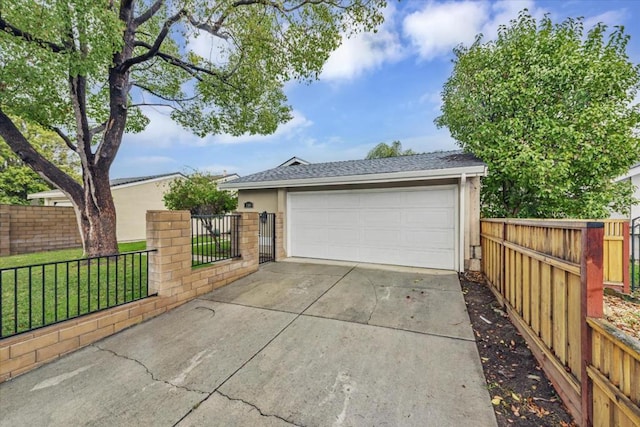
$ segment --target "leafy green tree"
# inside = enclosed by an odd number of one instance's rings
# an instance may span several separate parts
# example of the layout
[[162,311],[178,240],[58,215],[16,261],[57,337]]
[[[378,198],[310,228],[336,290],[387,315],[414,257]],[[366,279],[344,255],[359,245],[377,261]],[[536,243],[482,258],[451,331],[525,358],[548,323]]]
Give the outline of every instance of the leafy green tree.
[[[30,202],[27,198],[28,194],[51,189],[51,186],[30,168],[23,163],[4,141],[0,141],[0,204],[29,204]],[[80,182],[80,166],[79,159],[71,155],[72,153],[65,147],[56,143],[57,136],[49,131],[18,121],[18,125],[34,148],[46,158],[63,170],[77,181]]]
[[632,186],[625,182],[614,182],[615,178],[627,172],[629,167],[640,160],[640,142],[637,131],[640,120],[640,109],[633,101],[639,87],[640,68],[629,61],[626,50],[629,37],[620,26],[609,32],[603,24],[598,24],[584,34],[582,19],[568,19],[560,24],[553,24],[547,16],[538,23],[526,10],[507,26],[502,26],[495,41],[483,43],[480,35],[472,46],[455,48],[454,71],[444,86],[442,113],[436,120],[437,126],[446,126],[465,151],[475,154],[488,164],[489,174],[483,181],[482,198],[484,215],[514,217],[578,217],[589,218],[608,217],[610,210],[627,211],[632,201]]
[[418,154],[411,149],[403,150],[401,142],[396,140],[389,145],[385,143],[380,143],[368,152],[366,159],[372,159],[381,158],[402,156],[413,155]]
[[227,191],[222,190],[218,190],[215,179],[211,174],[199,172],[197,172],[184,179],[177,179],[171,182],[167,191],[164,193],[163,200],[167,208],[173,210],[189,210],[192,214],[199,215],[214,215],[223,214],[236,209],[238,200],[237,195]]
[[236,209],[238,201],[237,194],[228,191],[218,190],[214,177],[208,173],[196,172],[185,179],[176,179],[169,184],[169,188],[163,197],[165,205],[170,210],[189,210],[192,214],[197,215],[197,219],[208,232],[215,244],[216,250],[220,250],[220,230],[215,227],[219,223],[214,217]]
[[[144,105],[167,106],[172,119],[199,136],[220,133],[235,135],[272,133],[292,116],[283,91],[283,84],[290,79],[308,80],[316,77],[329,55],[340,43],[342,35],[375,28],[382,20],[383,0],[293,0],[275,1],[253,0],[130,0],[98,1],[76,0],[43,2],[13,0],[0,5],[0,135],[22,161],[67,195],[76,208],[86,256],[117,253],[115,210],[109,184],[109,170],[120,147],[124,132],[140,132],[149,123],[143,112]],[[11,117],[16,117],[55,132],[59,142],[79,155],[83,172],[81,184],[36,151]],[[190,44],[199,33],[215,40],[210,57],[199,56]]]

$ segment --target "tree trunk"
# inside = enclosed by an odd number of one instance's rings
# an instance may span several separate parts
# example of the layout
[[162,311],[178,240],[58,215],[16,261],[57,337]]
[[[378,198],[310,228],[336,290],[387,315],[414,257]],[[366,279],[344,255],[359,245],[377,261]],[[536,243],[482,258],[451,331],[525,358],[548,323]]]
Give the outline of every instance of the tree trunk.
[[84,255],[90,257],[117,254],[118,248],[116,230],[116,216],[115,207],[110,189],[108,173],[94,170],[84,173],[84,202],[80,207],[76,207],[76,213],[83,243]]

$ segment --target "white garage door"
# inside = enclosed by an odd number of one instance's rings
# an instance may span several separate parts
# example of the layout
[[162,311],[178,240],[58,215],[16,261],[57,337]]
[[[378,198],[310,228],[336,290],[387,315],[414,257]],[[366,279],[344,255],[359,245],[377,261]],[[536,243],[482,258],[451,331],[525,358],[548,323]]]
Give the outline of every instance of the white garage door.
[[291,256],[445,269],[455,269],[456,256],[457,186],[439,186],[430,188],[311,192],[288,192],[289,252]]

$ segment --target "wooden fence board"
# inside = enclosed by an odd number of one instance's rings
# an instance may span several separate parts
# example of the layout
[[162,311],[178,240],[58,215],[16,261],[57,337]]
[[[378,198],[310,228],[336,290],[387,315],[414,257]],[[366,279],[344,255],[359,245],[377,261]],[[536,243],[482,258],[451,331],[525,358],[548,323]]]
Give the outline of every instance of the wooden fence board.
[[559,269],[553,268],[553,309],[552,313],[553,317],[552,325],[553,333],[553,349],[555,354],[563,365],[567,365],[567,349],[568,345],[567,338],[567,293],[565,277],[566,273]]

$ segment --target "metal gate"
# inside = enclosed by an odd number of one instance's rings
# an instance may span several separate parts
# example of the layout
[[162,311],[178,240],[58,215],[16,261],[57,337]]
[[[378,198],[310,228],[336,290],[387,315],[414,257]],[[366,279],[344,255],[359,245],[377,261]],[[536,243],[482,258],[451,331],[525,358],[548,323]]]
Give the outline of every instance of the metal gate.
[[632,292],[640,289],[640,216],[631,220],[631,244],[630,259],[631,269],[631,288]]
[[260,264],[268,262],[275,261],[275,240],[276,236],[275,227],[275,213],[268,213],[265,211],[259,214],[259,262]]

